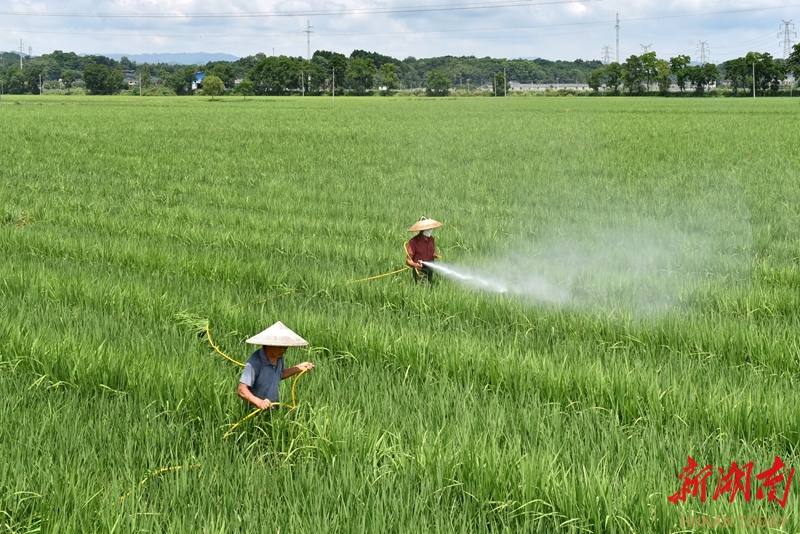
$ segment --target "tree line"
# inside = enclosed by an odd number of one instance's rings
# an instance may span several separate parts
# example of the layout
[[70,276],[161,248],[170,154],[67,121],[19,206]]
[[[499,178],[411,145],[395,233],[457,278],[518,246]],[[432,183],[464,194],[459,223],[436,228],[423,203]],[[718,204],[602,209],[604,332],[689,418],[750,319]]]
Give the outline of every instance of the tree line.
[[666,95],[674,84],[681,93],[693,89],[695,94],[702,94],[722,79],[728,79],[734,93],[755,85],[760,94],[775,94],[789,73],[796,73],[800,62],[800,45],[796,45],[788,61],[772,58],[771,54],[751,52],[742,57],[719,64],[692,65],[689,56],[681,55],[667,60],[658,58],[655,52],[631,56],[624,62],[604,65],[599,61],[551,61],[540,59],[507,59],[447,56],[423,59],[411,57],[401,60],[374,52],[355,50],[348,56],[337,52],[317,50],[309,61],[302,57],[270,56],[260,53],[231,62],[219,61],[198,65],[136,63],[123,56],[119,61],[103,56],[79,56],[72,52],[57,51],[32,58],[23,58],[21,69],[18,54],[9,52],[0,53],[0,90],[8,94],[37,94],[45,89],[59,89],[69,91],[78,85],[91,94],[114,94],[130,88],[125,77],[134,80],[135,92],[186,95],[195,92],[198,72],[204,73],[204,92],[213,95],[234,91],[244,95],[337,94],[367,95],[379,90],[388,95],[397,90],[423,90],[432,95],[446,94],[452,89],[473,90],[483,86],[498,95],[508,88],[509,79],[527,84],[586,83],[597,93],[637,95],[658,93]]
[[595,93],[603,89],[608,94],[646,95],[655,92],[662,95],[668,94],[674,84],[682,96],[688,89],[693,89],[694,94],[702,95],[707,91],[716,87],[718,81],[727,79],[731,92],[735,95],[741,91],[745,94],[752,90],[762,95],[777,95],[783,82],[792,74],[796,79],[800,73],[800,44],[797,44],[787,59],[774,58],[768,53],[751,52],[742,57],[726,61],[718,65],[711,63],[692,65],[690,56],[679,55],[668,60],[658,58],[655,52],[630,56],[624,63],[613,62],[595,70],[589,76],[588,84]]
[[81,87],[91,94],[113,94],[127,89],[126,76],[132,78],[142,91],[155,90],[155,85],[179,95],[192,93],[197,72],[220,79],[225,91],[233,90],[242,81],[246,82],[242,90],[258,95],[307,94],[329,94],[333,91],[364,95],[382,89],[387,93],[400,89],[406,90],[423,89],[432,94],[439,94],[451,88],[473,89],[493,83],[498,73],[506,72],[506,78],[526,83],[586,82],[592,70],[602,65],[600,61],[550,61],[542,59],[508,59],[447,56],[423,59],[411,57],[401,60],[374,52],[355,50],[349,55],[323,50],[316,51],[310,60],[300,57],[270,56],[260,53],[231,62],[224,61],[210,62],[203,65],[185,65],[136,63],[123,56],[119,61],[103,56],[83,56],[58,50],[41,56],[24,58],[20,69],[19,55],[11,52],[0,53],[0,83],[4,92],[12,94],[37,94],[44,89],[70,90],[74,87]]

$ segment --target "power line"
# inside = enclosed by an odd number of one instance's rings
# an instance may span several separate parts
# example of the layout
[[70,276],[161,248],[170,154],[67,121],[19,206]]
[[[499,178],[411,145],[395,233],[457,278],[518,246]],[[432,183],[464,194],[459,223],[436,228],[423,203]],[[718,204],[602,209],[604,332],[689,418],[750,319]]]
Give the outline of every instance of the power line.
[[[101,18],[178,18],[182,19],[201,18],[233,18],[278,17],[323,16],[405,13],[440,11],[467,10],[530,6],[584,3],[596,3],[604,0],[554,0],[543,2],[536,2],[520,0],[504,0],[497,2],[484,2],[473,4],[448,4],[428,6],[413,6],[394,8],[364,8],[332,10],[270,12],[205,13],[190,12],[182,13],[79,13],[60,13],[5,11],[0,11],[0,15],[11,16],[44,17]],[[629,22],[678,18],[685,18],[724,14],[752,12],[800,7],[800,3],[788,5],[697,13],[621,19],[621,22]],[[613,21],[598,21],[586,23],[572,23],[575,24],[589,24],[608,23]]]
[[[337,33],[315,32],[320,36],[361,36],[384,35],[423,35],[430,34],[475,32],[488,31],[549,28],[572,26],[602,25],[615,23],[615,28],[617,32],[617,61],[619,60],[618,31],[620,22],[630,22],[648,20],[656,20],[673,18],[696,17],[729,13],[736,13],[780,9],[791,7],[800,7],[800,4],[775,7],[771,7],[677,15],[669,15],[654,17],[627,19],[619,19],[618,14],[616,20],[605,20],[581,22],[531,25],[459,29],[443,30],[419,31],[384,32],[341,32]],[[148,34],[128,32],[102,33],[45,31],[35,30],[23,30],[12,28],[0,28],[0,31],[51,34],[60,35],[124,36],[125,37],[196,37],[197,33],[189,34]],[[256,38],[271,37],[291,37],[298,34],[259,34],[245,35],[241,34],[227,35],[216,33],[215,37],[252,37]],[[743,44],[762,39],[759,37],[754,39],[737,44],[719,48],[726,48],[737,47]],[[25,13],[17,12],[13,14],[21,15]],[[42,15],[40,14],[30,13],[30,15]],[[9,13],[0,12],[0,15]]]
[[263,11],[228,13],[223,12],[215,13],[194,12],[176,13],[127,13],[41,12],[0,11],[0,15],[13,16],[87,18],[178,18],[182,19],[193,18],[238,18],[271,17],[322,16],[381,14],[474,10],[479,9],[492,9],[528,6],[599,2],[603,0],[553,0],[541,2],[536,2],[529,0],[501,0],[474,3],[454,4],[443,4],[423,6],[390,7],[380,8],[355,8],[351,9],[267,12]]

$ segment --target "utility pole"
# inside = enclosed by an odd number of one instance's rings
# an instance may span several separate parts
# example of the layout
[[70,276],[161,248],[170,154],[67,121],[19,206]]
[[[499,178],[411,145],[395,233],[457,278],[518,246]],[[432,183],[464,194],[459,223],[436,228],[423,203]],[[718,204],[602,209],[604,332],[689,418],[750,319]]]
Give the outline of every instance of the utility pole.
[[652,44],[646,45],[640,44],[643,50],[642,53],[645,54],[647,53],[652,46]]
[[42,75],[40,72],[39,77],[39,83],[40,97],[43,93],[43,86],[42,79]]
[[753,96],[754,100],[756,98],[755,87],[755,70],[754,68],[755,64],[753,61],[752,68],[752,84]]
[[307,33],[307,60],[310,61],[310,34],[314,32],[311,30],[310,21],[307,21],[307,30],[304,30],[305,33]]
[[790,25],[793,29],[794,25],[791,20],[789,21],[782,20],[783,25],[784,27],[782,32],[778,33],[778,38],[784,35],[783,45],[784,51],[783,59],[787,60],[792,51],[792,44],[791,35],[797,36],[796,32],[790,30]]
[[609,64],[611,55],[610,51],[610,47],[611,46],[607,45],[603,47],[603,64]]
[[616,62],[619,63],[619,27],[620,29],[619,21],[619,17],[617,12],[616,17],[616,22],[615,26],[616,32]]
[[699,53],[699,64],[703,64],[707,63],[709,58],[710,54],[707,41],[698,41]]
[[335,100],[335,67],[332,68],[333,73],[332,78],[332,100]]
[[142,75],[140,71],[139,76],[139,96],[142,96],[143,89],[142,84]]
[[503,79],[504,83],[504,97],[507,97],[507,85],[508,85],[506,77],[506,70],[504,67],[503,71],[504,77]]
[[23,60],[24,48],[22,39],[20,39],[19,56],[20,54],[20,68],[22,71],[23,65]]

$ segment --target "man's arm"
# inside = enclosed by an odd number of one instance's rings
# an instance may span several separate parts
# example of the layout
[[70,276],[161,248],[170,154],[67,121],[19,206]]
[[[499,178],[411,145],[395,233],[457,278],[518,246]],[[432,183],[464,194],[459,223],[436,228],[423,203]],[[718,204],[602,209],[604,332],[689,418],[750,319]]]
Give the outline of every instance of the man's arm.
[[282,380],[304,371],[311,371],[314,367],[313,363],[309,362],[304,362],[289,368],[284,369],[281,378]]
[[252,394],[252,393],[247,385],[241,382],[238,385],[237,393],[242,399],[250,403],[256,407],[262,410],[266,410],[272,407],[272,402],[268,399],[261,399]]

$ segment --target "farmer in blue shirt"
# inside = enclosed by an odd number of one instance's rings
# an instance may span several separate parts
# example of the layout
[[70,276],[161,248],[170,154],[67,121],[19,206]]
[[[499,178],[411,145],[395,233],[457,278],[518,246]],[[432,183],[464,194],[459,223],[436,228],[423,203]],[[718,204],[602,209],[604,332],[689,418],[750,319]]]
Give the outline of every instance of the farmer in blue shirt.
[[251,355],[246,364],[239,383],[237,393],[242,399],[263,410],[269,409],[279,402],[279,381],[304,371],[309,371],[315,367],[311,362],[304,362],[289,368],[285,368],[283,356],[289,346],[305,346],[309,343],[281,323],[277,322],[262,332],[246,340],[247,343],[262,346]]

